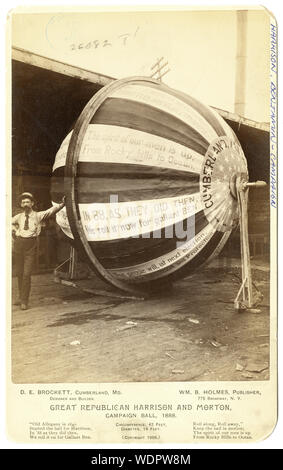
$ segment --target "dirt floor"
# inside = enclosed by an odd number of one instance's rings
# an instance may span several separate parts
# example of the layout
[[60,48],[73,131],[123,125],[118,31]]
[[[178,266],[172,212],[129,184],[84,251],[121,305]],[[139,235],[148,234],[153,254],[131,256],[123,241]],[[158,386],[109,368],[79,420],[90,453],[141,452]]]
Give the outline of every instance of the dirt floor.
[[[140,301],[116,299],[80,293],[77,289],[56,284],[52,273],[33,276],[32,290],[29,310],[23,311],[13,305],[12,314],[12,380],[16,383],[68,383],[106,382],[213,381],[263,380],[269,379],[269,276],[268,265],[260,260],[253,260],[253,277],[258,288],[263,295],[260,306],[254,311],[239,312],[234,310],[233,301],[239,288],[240,262],[213,265],[190,278],[176,283],[172,291],[162,293],[162,297]],[[16,296],[16,278],[13,282],[13,295]]]

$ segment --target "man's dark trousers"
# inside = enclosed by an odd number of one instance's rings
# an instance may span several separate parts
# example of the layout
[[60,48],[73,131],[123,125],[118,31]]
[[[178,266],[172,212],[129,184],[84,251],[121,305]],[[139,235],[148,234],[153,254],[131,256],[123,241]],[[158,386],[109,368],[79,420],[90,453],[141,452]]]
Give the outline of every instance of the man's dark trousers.
[[19,298],[21,304],[28,304],[29,297],[31,284],[31,276],[35,260],[36,254],[36,237],[30,238],[17,237],[15,240],[14,250],[15,258],[16,272],[18,280],[18,284]]

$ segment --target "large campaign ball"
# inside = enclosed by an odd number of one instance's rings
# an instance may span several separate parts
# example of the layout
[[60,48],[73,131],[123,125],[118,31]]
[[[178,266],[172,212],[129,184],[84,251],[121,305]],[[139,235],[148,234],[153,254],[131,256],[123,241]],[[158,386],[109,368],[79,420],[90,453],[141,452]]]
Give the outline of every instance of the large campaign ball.
[[[89,245],[102,266],[115,278],[134,284],[148,283],[185,277],[219,254],[234,227],[238,224],[239,214],[235,186],[236,177],[248,179],[247,163],[239,142],[233,131],[217,112],[192,97],[146,77],[127,81],[117,88],[109,92],[90,120],[82,143],[76,170],[76,195],[83,229]],[[51,193],[53,203],[59,203],[64,193],[64,178],[66,158],[72,131],[66,137],[58,151],[54,162]],[[76,245],[65,208],[57,214],[57,222],[69,240]]]

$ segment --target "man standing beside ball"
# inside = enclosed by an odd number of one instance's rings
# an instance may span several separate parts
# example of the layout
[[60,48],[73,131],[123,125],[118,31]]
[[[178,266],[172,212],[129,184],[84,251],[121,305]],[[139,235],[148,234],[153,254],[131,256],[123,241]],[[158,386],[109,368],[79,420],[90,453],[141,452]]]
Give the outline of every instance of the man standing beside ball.
[[28,307],[28,302],[31,284],[31,276],[36,254],[36,241],[38,236],[40,235],[42,222],[59,212],[65,205],[65,197],[63,197],[62,203],[57,206],[53,206],[46,210],[37,212],[33,210],[34,202],[34,198],[32,194],[24,191],[19,198],[20,205],[23,211],[12,218],[12,233],[14,241],[14,248],[16,271],[18,282],[18,290],[19,296],[15,304],[20,305],[22,310],[26,310]]

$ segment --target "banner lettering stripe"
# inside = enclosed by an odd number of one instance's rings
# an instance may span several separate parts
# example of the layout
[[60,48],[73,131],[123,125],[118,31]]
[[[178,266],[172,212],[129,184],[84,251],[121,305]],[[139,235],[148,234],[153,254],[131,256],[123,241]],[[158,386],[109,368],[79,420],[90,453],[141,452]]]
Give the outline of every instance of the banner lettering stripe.
[[[166,276],[167,281],[175,281],[179,279],[187,276],[194,273],[197,269],[205,263],[207,258],[211,256],[221,242],[223,235],[221,232],[215,232],[210,239],[198,253],[189,261],[183,266],[179,267],[178,262],[164,269],[160,269],[158,272],[145,274],[141,277],[133,278],[130,280],[134,283],[137,282],[146,283],[150,281],[155,281],[158,285],[158,281],[160,278],[160,283],[162,283],[162,278]],[[117,270],[118,277],[120,277]],[[124,278],[122,275],[120,278]]]
[[[147,262],[159,256],[165,255],[176,248],[176,243],[180,240],[175,237],[165,239],[166,233],[171,233],[175,236],[175,223],[174,225],[161,229],[161,238],[153,238],[153,233],[146,234],[151,238],[130,238],[106,241],[89,242],[90,246],[103,265],[107,268],[120,268],[130,265],[131,259],[135,264],[140,263]],[[191,239],[191,236],[197,235],[200,232],[207,226],[207,220],[202,210],[201,211],[193,217],[189,217],[187,221],[187,227],[194,226],[194,230],[188,232],[187,239]],[[69,239],[73,238],[68,223],[64,224],[64,219],[61,221],[62,213],[62,210],[55,216],[60,218],[60,226]]]
[[[138,130],[127,127],[99,124],[90,124],[87,128],[80,152],[79,163],[97,163],[101,164],[105,163],[135,165],[140,165],[144,168],[149,167],[163,169],[168,169],[198,174],[200,173],[203,156],[197,152],[185,146],[162,137]],[[68,147],[72,133],[71,131],[65,139],[57,153],[53,167],[53,171],[65,165],[66,158]]]

